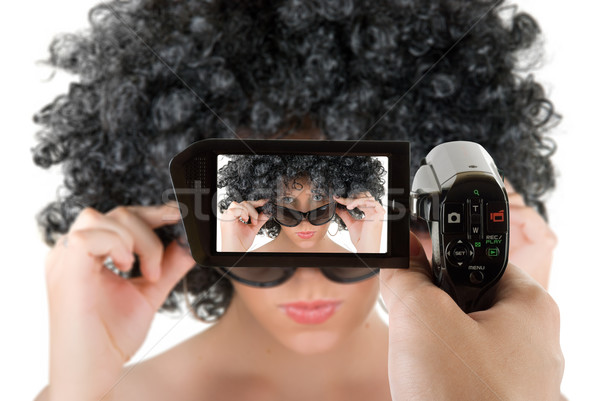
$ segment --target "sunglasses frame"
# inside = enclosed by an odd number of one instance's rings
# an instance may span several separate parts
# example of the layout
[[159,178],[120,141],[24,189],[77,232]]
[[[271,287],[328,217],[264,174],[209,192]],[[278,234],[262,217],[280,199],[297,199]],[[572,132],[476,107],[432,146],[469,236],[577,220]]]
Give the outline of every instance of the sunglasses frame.
[[[231,272],[236,267],[230,268],[214,267],[220,274],[243,284],[248,285],[253,287],[266,288],[274,287],[282,284],[293,276],[298,267],[286,267],[282,268],[276,267],[272,267],[272,269],[277,269],[284,270],[285,272],[284,276],[279,279],[267,282],[258,282],[242,278],[237,276]],[[366,280],[366,279],[370,278],[379,273],[380,268],[372,268],[372,271],[365,275],[354,278],[342,278],[336,277],[327,271],[332,267],[320,267],[319,269],[324,276],[333,282],[347,284]]]
[[[291,225],[285,224],[276,217],[277,214],[272,218],[279,224],[286,227],[295,227],[301,224],[304,219],[305,219],[311,224],[315,226],[320,226],[325,224],[329,222],[333,219],[335,215],[335,211],[337,207],[337,202],[330,202],[328,203],[306,212],[302,212],[295,209],[288,208],[280,205],[275,205],[276,210],[282,209],[291,211],[293,215],[293,213],[297,213],[302,216],[300,220],[297,220],[297,224]],[[309,218],[309,214],[323,207],[331,205],[334,204],[333,212],[331,216],[327,220],[322,223],[316,224],[312,222]]]

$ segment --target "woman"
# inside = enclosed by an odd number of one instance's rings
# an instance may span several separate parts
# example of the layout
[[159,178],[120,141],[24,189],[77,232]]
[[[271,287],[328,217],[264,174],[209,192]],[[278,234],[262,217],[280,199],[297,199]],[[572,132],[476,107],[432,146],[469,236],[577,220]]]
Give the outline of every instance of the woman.
[[336,222],[337,231],[349,229],[354,250],[360,252],[380,252],[381,239],[385,210],[381,204],[381,198],[384,193],[384,177],[386,173],[381,163],[377,159],[363,156],[353,157],[296,155],[232,156],[228,163],[219,169],[217,187],[226,189],[226,197],[219,202],[222,250],[244,252],[248,251],[257,234],[266,234],[274,240],[253,251],[266,252],[350,252],[326,235],[331,221]]
[[[524,271],[547,277],[554,238],[543,218],[542,195],[553,187],[552,144],[543,134],[557,119],[539,84],[516,73],[517,58],[534,43],[539,30],[533,18],[523,13],[501,16],[500,2],[468,1],[335,2],[147,1],[102,3],[91,12],[89,32],[61,36],[52,43],[49,63],[79,75],[79,81],[35,116],[42,128],[33,159],[42,167],[63,163],[66,190],[38,216],[51,250],[46,262],[51,328],[50,383],[38,399],[66,400],[135,399],[387,400],[392,399],[558,399],[563,363],[558,338],[558,311],[549,294]],[[167,160],[190,143],[208,136],[331,139],[411,139],[414,169],[429,149],[442,142],[459,139],[479,142],[490,152],[517,192],[511,192],[511,261],[502,280],[494,307],[465,316],[447,295],[431,283],[425,252],[415,237],[411,240],[411,269],[383,269],[379,274],[351,284],[335,282],[315,268],[297,269],[287,281],[271,288],[258,288],[231,281],[211,269],[200,269],[180,242],[183,234],[176,208],[162,200],[169,187]],[[142,343],[157,309],[176,309],[183,276],[198,316],[214,325],[167,352],[133,367],[123,367]],[[295,310],[307,314],[325,304],[335,306],[333,315],[319,324],[300,323],[291,318]],[[105,268],[102,262],[110,255],[117,269],[129,271],[136,253],[142,277],[126,280]],[[376,315],[374,306],[380,291],[389,311],[389,327]]]

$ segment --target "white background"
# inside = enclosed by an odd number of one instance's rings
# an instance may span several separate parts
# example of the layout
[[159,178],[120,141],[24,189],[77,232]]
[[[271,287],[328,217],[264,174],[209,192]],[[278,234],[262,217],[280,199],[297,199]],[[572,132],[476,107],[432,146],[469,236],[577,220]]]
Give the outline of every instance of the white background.
[[[34,214],[52,198],[59,181],[55,173],[36,168],[31,161],[30,150],[36,128],[31,121],[32,114],[66,89],[66,78],[60,74],[51,82],[43,82],[52,74],[49,69],[35,66],[35,61],[45,57],[46,49],[52,35],[85,27],[87,11],[95,0],[55,0],[50,2],[37,0],[32,2],[10,2],[5,4],[1,29],[2,50],[1,99],[2,104],[1,167],[2,255],[0,282],[2,317],[0,328],[0,400],[31,400],[47,381],[48,361],[48,321],[43,269],[46,246],[42,243],[34,221]],[[569,2],[537,0],[518,1],[520,8],[533,14],[542,27],[546,44],[546,55],[543,67],[535,74],[549,92],[557,110],[565,117],[554,135],[560,147],[554,159],[560,175],[558,188],[550,200],[551,227],[558,233],[559,241],[549,290],[560,305],[562,314],[562,345],[566,360],[566,370],[562,387],[564,393],[573,400],[600,400],[598,359],[600,358],[598,313],[600,286],[597,233],[600,195],[598,121],[599,111],[598,42],[600,38],[599,6],[593,1],[574,0]],[[156,320],[146,343],[135,359],[151,355],[198,331],[201,327],[196,321],[159,316]]]

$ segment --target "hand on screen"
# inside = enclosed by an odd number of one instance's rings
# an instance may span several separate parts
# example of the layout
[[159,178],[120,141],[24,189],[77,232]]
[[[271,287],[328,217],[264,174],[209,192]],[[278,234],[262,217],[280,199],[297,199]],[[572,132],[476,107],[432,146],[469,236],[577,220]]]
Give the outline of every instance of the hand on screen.
[[[335,201],[346,206],[346,209],[338,209],[336,212],[343,221],[348,229],[352,242],[358,253],[376,253],[380,252],[380,246],[385,213],[384,207],[367,191],[348,198],[334,197]],[[357,208],[364,213],[363,219],[356,219],[347,211]]]
[[263,211],[259,213],[256,209],[267,203],[268,199],[263,199],[255,201],[231,202],[228,208],[220,217],[220,221],[222,245],[222,252],[247,252],[253,243],[260,228],[270,219]]

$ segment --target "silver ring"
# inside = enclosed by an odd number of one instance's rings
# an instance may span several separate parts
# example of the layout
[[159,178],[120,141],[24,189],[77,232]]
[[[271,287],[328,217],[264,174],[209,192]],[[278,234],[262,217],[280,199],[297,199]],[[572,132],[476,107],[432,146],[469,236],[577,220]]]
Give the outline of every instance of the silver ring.
[[106,257],[103,263],[104,266],[111,271],[116,274],[119,274],[120,272],[119,270],[114,263],[113,259],[109,256],[107,257]]
[[113,259],[109,256],[107,256],[103,262],[103,265],[110,271],[114,274],[115,274],[123,278],[127,279],[131,278],[131,273],[130,271],[126,272],[124,272],[118,269],[114,263]]

